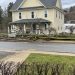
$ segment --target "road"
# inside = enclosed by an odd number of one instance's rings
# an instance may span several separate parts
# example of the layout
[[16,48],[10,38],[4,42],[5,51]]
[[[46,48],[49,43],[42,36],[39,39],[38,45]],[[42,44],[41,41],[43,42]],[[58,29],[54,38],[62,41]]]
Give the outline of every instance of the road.
[[9,52],[14,51],[18,51],[29,50],[33,49],[31,50],[45,51],[59,52],[66,52],[75,53],[75,44],[71,44],[59,43],[45,43],[31,42],[32,43],[28,42],[0,42],[0,51],[11,51]]

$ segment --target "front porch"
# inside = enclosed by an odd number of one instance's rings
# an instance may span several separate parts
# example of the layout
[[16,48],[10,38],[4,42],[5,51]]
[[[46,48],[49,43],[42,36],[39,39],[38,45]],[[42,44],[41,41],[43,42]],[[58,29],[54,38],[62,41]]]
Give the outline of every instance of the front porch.
[[20,35],[31,34],[31,35],[36,34],[40,35],[44,34],[48,35],[46,34],[49,34],[48,28],[50,27],[50,23],[52,23],[47,20],[41,19],[24,19],[22,20],[16,21],[9,24],[8,31],[8,36],[11,37],[16,37],[16,35]]

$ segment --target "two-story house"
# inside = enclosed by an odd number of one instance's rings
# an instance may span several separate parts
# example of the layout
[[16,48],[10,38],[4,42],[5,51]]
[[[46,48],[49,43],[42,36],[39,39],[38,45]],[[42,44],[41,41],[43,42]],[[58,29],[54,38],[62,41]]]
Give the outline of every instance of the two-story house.
[[12,12],[12,21],[9,26],[8,28],[8,32],[10,36],[16,36],[16,34],[24,33],[25,35],[25,33],[28,34],[40,34],[44,33],[45,34],[49,34],[49,28],[52,27],[56,30],[57,33],[61,33],[62,32],[62,28],[64,24],[64,14],[62,8],[61,0],[17,0],[14,4],[10,11]]

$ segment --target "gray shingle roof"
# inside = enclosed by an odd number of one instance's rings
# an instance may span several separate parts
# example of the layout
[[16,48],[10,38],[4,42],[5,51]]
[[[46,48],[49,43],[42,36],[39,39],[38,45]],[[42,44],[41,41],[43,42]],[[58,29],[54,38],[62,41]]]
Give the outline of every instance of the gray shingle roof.
[[10,11],[16,10],[22,2],[24,0],[16,0],[16,1],[12,7]]
[[56,6],[56,4],[57,0],[40,0],[43,5],[48,8],[55,6]]
[[23,19],[13,22],[9,23],[12,24],[18,24],[31,23],[46,23],[44,22],[49,23],[50,23],[50,21],[40,18],[36,18],[38,19]]
[[[56,6],[56,4],[57,0],[40,0],[40,1],[46,8],[50,8]],[[13,6],[10,11],[15,11],[19,6],[22,2],[24,0],[17,0]]]

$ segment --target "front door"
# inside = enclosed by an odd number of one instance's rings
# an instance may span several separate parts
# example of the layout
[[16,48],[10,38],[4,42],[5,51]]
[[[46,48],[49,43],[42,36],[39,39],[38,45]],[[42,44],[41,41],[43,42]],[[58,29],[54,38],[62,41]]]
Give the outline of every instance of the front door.
[[33,30],[36,30],[36,24],[33,24]]
[[36,33],[36,24],[33,24],[33,33]]

